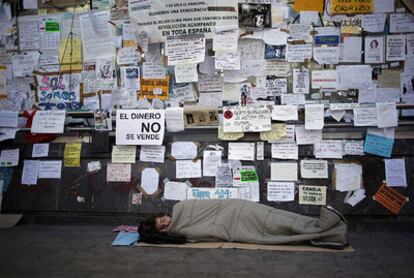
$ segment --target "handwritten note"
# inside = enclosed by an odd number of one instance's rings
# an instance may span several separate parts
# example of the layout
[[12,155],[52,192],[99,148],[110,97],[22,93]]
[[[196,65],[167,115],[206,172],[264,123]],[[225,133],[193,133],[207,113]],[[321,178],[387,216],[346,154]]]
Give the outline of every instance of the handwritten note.
[[31,129],[31,133],[63,133],[64,129],[64,124],[66,115],[66,111],[37,111],[34,117]]
[[269,181],[267,184],[267,200],[270,201],[283,202],[294,201],[295,191],[295,184],[292,182],[277,182]]
[[166,200],[169,200],[182,201],[187,199],[187,190],[189,187],[186,183],[169,181],[164,185],[164,193],[163,195]]
[[296,94],[307,94],[309,93],[310,85],[309,70],[307,69],[293,69],[293,93]]
[[106,178],[108,182],[130,182],[131,178],[131,164],[124,164],[120,163],[118,164],[108,163],[107,166],[107,173]]
[[308,130],[319,130],[323,128],[324,124],[324,105],[322,104],[306,104],[305,107],[305,129]]
[[300,185],[299,188],[299,204],[312,205],[326,205],[326,191],[327,187],[325,186],[316,186],[304,185]]
[[49,143],[42,143],[40,144],[33,144],[32,155],[32,157],[47,157],[49,152]]
[[224,132],[238,132],[242,131],[249,132],[258,132],[271,130],[271,115],[270,110],[266,107],[260,107],[249,106],[245,107],[223,107],[223,128]]
[[295,133],[297,145],[306,145],[313,144],[322,140],[322,130],[306,130],[304,126],[296,126]]
[[233,180],[232,171],[230,166],[228,163],[224,163],[220,165],[217,168],[215,179],[215,187],[231,187],[233,184]]
[[344,151],[344,155],[356,155],[360,156],[364,155],[364,141],[362,140],[344,140],[343,149]]
[[146,168],[142,171],[141,176],[141,186],[144,191],[149,195],[154,193],[158,190],[159,180],[159,175],[158,171],[154,168]]
[[56,179],[60,179],[61,177],[62,161],[60,160],[41,160],[40,163],[38,175],[39,180],[40,179],[45,178]]
[[254,161],[255,157],[255,143],[229,143],[228,146],[228,159],[231,160],[243,160]]
[[18,125],[18,112],[6,111],[0,111],[0,127],[17,127]]
[[367,133],[365,140],[364,148],[364,152],[367,153],[373,154],[385,157],[391,157],[392,149],[393,149],[394,139],[389,137],[381,136],[375,134]]
[[340,140],[323,140],[314,144],[314,153],[316,158],[337,158],[341,159],[343,156],[342,145],[342,141]]
[[79,167],[80,165],[80,160],[82,144],[80,143],[68,143],[65,145],[64,156],[64,166],[67,167]]
[[217,151],[206,150],[203,154],[203,176],[211,176],[215,177],[216,176],[218,167],[221,165],[221,161],[222,151]]
[[205,53],[205,39],[203,35],[190,35],[186,36],[182,36],[168,37],[165,44],[166,54],[168,58],[168,65],[196,64],[204,61]]
[[328,162],[325,160],[313,160],[307,159],[305,160],[301,160],[300,165],[301,176],[302,178],[311,179],[327,179],[328,177]]
[[272,158],[283,159],[298,159],[298,147],[296,143],[284,143],[282,144],[272,144]]
[[201,159],[200,159],[196,161],[195,162],[191,160],[177,160],[176,163],[176,177],[177,179],[188,178],[198,178],[202,177],[201,166]]
[[1,150],[0,157],[0,166],[3,167],[10,167],[17,166],[19,162],[19,149],[17,148],[18,149]]
[[114,163],[135,163],[136,161],[136,146],[122,146],[114,145],[112,149],[111,162]]
[[167,131],[174,132],[183,131],[184,129],[184,109],[180,107],[170,107],[166,109],[166,123]]
[[176,159],[192,159],[196,157],[197,155],[197,146],[194,142],[186,141],[177,142],[179,141],[173,142],[171,148],[171,155]]
[[376,103],[377,113],[377,117],[378,127],[381,128],[393,127],[398,126],[398,109],[397,111],[395,102],[387,102],[383,103]]
[[396,190],[393,188],[387,186],[386,183],[383,183],[374,196],[375,201],[376,201],[382,205],[386,208],[391,212],[395,214],[399,214],[402,208],[406,203],[407,201],[407,197],[400,193]]
[[354,126],[377,126],[378,122],[377,121],[377,111],[375,107],[358,107],[360,108],[355,108],[353,109],[354,117]]

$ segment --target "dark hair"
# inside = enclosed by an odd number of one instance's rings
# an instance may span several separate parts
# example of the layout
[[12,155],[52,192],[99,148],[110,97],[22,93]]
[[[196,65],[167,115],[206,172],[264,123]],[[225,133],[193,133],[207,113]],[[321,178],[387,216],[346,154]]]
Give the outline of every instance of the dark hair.
[[138,230],[140,238],[140,241],[148,243],[159,244],[183,244],[187,242],[185,236],[181,236],[171,235],[167,233],[162,233],[156,230],[155,224],[155,220],[157,217],[161,217],[165,215],[165,213],[161,213],[147,217],[147,220],[141,221]]

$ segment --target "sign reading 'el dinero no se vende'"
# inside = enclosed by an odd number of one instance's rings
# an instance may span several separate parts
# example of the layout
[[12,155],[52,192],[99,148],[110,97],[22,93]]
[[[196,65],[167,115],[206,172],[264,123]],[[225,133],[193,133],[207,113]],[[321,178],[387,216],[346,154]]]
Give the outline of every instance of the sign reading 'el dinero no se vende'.
[[117,110],[116,121],[116,145],[162,145],[164,136],[165,122],[165,110]]

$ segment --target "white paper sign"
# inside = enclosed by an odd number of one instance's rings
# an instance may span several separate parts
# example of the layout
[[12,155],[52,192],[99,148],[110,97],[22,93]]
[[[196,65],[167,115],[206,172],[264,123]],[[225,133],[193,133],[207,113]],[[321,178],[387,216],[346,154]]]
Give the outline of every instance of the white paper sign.
[[316,158],[336,158],[341,159],[343,156],[342,145],[342,141],[340,140],[323,140],[314,144],[314,153]]
[[384,102],[380,103],[376,103],[377,113],[377,119],[378,127],[381,128],[395,127],[398,126],[398,109],[397,111],[395,102]]
[[42,143],[40,144],[33,144],[32,155],[32,157],[47,157],[49,152],[49,143]]
[[173,158],[178,159],[194,159],[197,155],[197,146],[194,142],[188,141],[180,141],[182,142],[176,141],[178,142],[173,142],[171,148],[171,154]]
[[62,161],[60,160],[50,160],[52,161],[45,160],[41,160],[40,163],[39,169],[38,176],[39,179],[46,178],[56,179],[60,179],[61,177]]
[[295,133],[296,137],[296,141],[298,145],[306,145],[313,144],[322,140],[322,130],[307,130],[302,126],[296,126]]
[[364,52],[365,58],[365,63],[369,64],[374,63],[383,63],[384,61],[384,37],[382,36],[377,36],[373,37],[365,37],[365,54]]
[[110,182],[130,182],[131,178],[131,164],[118,164],[108,163],[107,166],[107,181]]
[[272,111],[272,119],[274,120],[283,121],[298,120],[298,107],[295,105],[274,105]]
[[117,110],[116,121],[116,145],[161,145],[164,137],[165,110]]
[[376,107],[358,107],[360,108],[355,108],[353,109],[354,117],[354,126],[377,126],[377,112]]
[[190,187],[185,183],[168,181],[165,185],[164,188],[164,193],[163,195],[166,200],[170,200],[181,201],[186,200],[187,196],[187,189]]
[[345,140],[344,143],[344,155],[360,155],[358,156],[364,155],[364,150],[363,152],[364,144],[364,140]]
[[141,145],[140,156],[140,161],[147,162],[151,162],[164,163],[165,157],[165,153],[166,147],[164,146],[151,146],[143,145],[142,147]]
[[293,93],[296,94],[308,94],[309,92],[310,85],[309,74],[309,70],[307,69],[293,69]]
[[405,35],[388,35],[386,41],[386,60],[389,61],[401,61],[405,60],[406,39]]
[[211,176],[215,177],[216,176],[218,167],[221,165],[221,161],[222,151],[215,151],[206,150],[203,154],[203,176]]
[[294,201],[294,199],[295,193],[294,195],[295,184],[292,182],[273,182],[269,181],[267,184],[267,200],[270,201],[283,202]]
[[303,62],[312,58],[312,44],[288,44],[287,47],[287,61],[290,62]]
[[205,40],[204,36],[200,35],[192,35],[190,36],[186,36],[168,37],[165,44],[166,54],[168,58],[168,65],[172,65],[195,64],[200,63],[204,61],[205,53]]
[[255,151],[255,143],[229,143],[228,146],[228,159],[231,160],[243,160],[254,161],[255,155],[254,157]]
[[48,111],[37,111],[34,117],[31,129],[31,133],[64,133],[64,125],[65,121],[66,111],[58,110],[50,110]]
[[184,129],[184,109],[180,107],[168,107],[165,112],[166,113],[166,117],[167,131],[174,132],[183,131]]
[[322,65],[327,64],[338,64],[339,62],[339,47],[335,46],[331,47],[315,47],[313,50],[313,57],[314,59],[317,63]]
[[358,164],[354,163],[335,163],[334,167],[335,171],[335,186],[336,190],[344,192],[345,191],[351,191],[359,189],[361,187],[362,173],[362,166]]
[[414,32],[414,15],[409,13],[397,13],[395,14],[390,14],[390,33],[410,33]]
[[385,169],[387,186],[394,187],[398,186],[407,187],[407,180],[406,173],[405,160],[406,159],[403,158],[399,159],[386,159],[384,160],[385,164]]
[[159,174],[155,168],[146,168],[142,171],[141,178],[141,186],[144,191],[148,194],[150,195],[154,193],[158,190],[159,178]]
[[6,111],[0,111],[0,127],[17,127],[18,125],[18,112]]
[[0,156],[0,166],[3,167],[10,167],[17,166],[19,162],[19,149],[17,148],[18,149],[3,150],[1,151]]
[[24,163],[22,175],[21,180],[21,184],[28,185],[36,185],[38,177],[40,162],[39,160],[25,160]]
[[272,144],[272,158],[283,159],[298,159],[298,147],[296,143],[284,143],[282,144]]
[[311,179],[327,179],[328,177],[328,164],[326,160],[301,160],[300,165],[301,176],[302,178]]
[[324,124],[324,104],[306,104],[305,107],[305,129],[308,130],[319,130],[323,128]]
[[176,177],[177,179],[186,178],[198,178],[202,177],[201,166],[201,161],[200,159],[196,161],[195,162],[191,160],[177,160],[176,163]]
[[294,163],[290,162],[284,162],[282,163],[271,163],[271,180],[278,181],[297,181],[298,177],[298,169],[297,164],[295,161]]
[[312,89],[327,88],[336,88],[336,71],[334,70],[312,70]]

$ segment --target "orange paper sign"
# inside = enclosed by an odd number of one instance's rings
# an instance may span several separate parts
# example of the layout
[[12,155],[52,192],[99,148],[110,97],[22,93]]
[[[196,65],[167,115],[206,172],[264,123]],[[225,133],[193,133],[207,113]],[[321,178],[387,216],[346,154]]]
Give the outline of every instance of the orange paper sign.
[[170,77],[168,74],[165,79],[141,79],[141,89],[140,96],[141,98],[145,97],[148,99],[158,98],[162,100],[167,100],[169,97],[169,87]]
[[294,9],[296,12],[305,11],[316,11],[321,13],[323,12],[324,0],[296,0],[294,4]]
[[399,214],[400,211],[407,201],[406,196],[403,195],[396,190],[392,188],[387,186],[384,182],[381,187],[379,189],[374,196],[375,201],[376,201],[382,205],[390,211],[395,214]]

